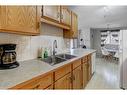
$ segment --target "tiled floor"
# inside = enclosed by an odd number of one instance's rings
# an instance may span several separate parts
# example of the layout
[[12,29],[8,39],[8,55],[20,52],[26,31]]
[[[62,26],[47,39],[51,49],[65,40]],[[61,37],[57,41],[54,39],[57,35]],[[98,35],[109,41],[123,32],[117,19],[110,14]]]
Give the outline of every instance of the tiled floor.
[[119,89],[119,85],[118,70],[118,62],[114,61],[108,61],[102,58],[97,58],[96,61],[96,70],[92,78],[87,85],[85,89]]

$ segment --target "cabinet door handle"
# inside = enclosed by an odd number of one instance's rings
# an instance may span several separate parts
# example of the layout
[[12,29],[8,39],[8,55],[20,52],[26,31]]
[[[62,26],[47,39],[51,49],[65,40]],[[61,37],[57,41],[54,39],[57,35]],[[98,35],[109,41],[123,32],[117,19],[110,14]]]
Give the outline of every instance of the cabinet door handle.
[[34,87],[34,89],[38,89],[40,85],[38,85]]
[[60,15],[60,14],[58,11],[57,16],[58,19]]

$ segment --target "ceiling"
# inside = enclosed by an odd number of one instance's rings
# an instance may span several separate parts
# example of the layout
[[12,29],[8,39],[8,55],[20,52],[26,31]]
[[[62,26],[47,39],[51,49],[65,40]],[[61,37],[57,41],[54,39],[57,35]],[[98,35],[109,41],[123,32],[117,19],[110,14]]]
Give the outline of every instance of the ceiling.
[[127,27],[127,6],[70,6],[69,8],[76,12],[78,15],[79,30],[81,28],[108,28],[123,27]]

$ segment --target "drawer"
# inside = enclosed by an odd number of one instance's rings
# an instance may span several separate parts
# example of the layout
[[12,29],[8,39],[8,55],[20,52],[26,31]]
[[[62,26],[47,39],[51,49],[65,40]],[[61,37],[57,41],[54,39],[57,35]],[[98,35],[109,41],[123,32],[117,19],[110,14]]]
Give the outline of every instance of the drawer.
[[64,76],[70,72],[71,72],[71,65],[70,64],[65,66],[64,66],[60,68],[55,71],[55,81],[59,79]]
[[30,83],[27,83],[23,86],[20,88],[18,89],[32,89],[30,90],[34,89],[38,89],[40,85],[38,80],[35,80]]
[[73,69],[74,69],[80,65],[81,65],[81,60],[80,59],[73,62]]
[[11,89],[43,89],[47,87],[53,83],[53,74],[49,73],[51,74],[47,74],[44,76],[40,76],[30,80],[22,83],[14,87],[10,88]]

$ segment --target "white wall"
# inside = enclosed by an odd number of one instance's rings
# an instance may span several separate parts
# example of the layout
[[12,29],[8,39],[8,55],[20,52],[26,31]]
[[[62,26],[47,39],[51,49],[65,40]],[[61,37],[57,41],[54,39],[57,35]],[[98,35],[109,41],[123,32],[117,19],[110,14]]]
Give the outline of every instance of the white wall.
[[58,50],[57,48],[58,53],[65,50],[65,51],[70,47],[70,43],[69,39],[64,39],[63,36],[63,30],[59,28],[54,27],[50,25],[44,24],[42,24],[41,29],[41,35],[37,36],[27,36],[12,34],[4,33],[0,33],[0,44],[5,43],[13,43],[17,44],[17,50],[16,48],[17,55],[17,59],[18,61],[22,61],[32,59],[37,58],[38,54],[38,49],[42,47],[48,47],[48,48],[52,47],[52,44],[54,40],[57,40],[58,46]]
[[84,41],[84,46],[85,44],[87,48],[91,48],[90,44],[91,46],[90,41],[90,29],[82,28],[80,28],[81,32],[80,35],[80,39],[81,37]]
[[99,30],[94,30],[93,33],[93,49],[98,50],[96,52],[97,54],[101,54],[101,34]]

